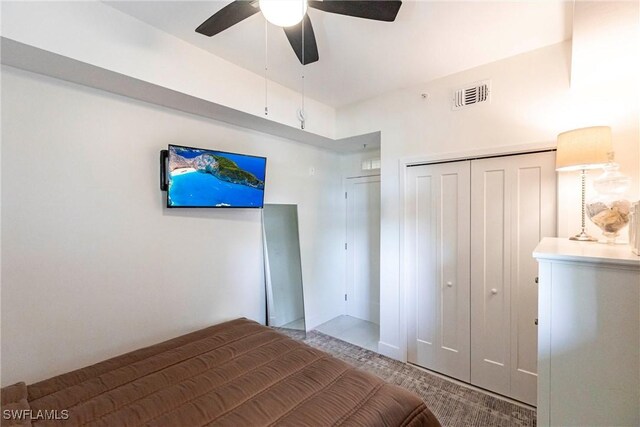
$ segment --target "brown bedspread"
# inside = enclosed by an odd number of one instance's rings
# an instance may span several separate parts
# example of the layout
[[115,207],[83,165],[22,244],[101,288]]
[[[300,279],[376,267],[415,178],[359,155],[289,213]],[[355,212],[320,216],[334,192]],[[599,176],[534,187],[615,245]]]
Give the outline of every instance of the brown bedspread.
[[217,325],[28,386],[28,399],[32,410],[69,410],[69,419],[65,421],[35,421],[34,426],[56,425],[127,426],[182,426],[186,427],[210,425],[243,426],[281,425],[304,426],[346,425],[395,426],[439,426],[438,422],[419,397],[403,389],[386,383],[373,375],[360,371],[330,355],[246,319],[239,319]]

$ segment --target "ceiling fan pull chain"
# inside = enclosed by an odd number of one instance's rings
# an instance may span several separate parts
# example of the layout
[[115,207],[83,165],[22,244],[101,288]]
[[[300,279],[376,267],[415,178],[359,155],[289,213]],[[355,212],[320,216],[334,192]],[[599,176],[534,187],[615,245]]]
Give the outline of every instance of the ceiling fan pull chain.
[[302,28],[302,93],[301,118],[300,123],[301,121],[301,129],[304,130],[305,128],[305,112],[304,107],[305,109],[305,75],[304,71],[305,63],[305,30],[304,7],[305,5],[304,0],[301,1],[303,12],[303,18],[301,22]]
[[268,116],[268,59],[268,23],[265,19],[265,58],[264,79],[265,87],[264,112],[265,116]]

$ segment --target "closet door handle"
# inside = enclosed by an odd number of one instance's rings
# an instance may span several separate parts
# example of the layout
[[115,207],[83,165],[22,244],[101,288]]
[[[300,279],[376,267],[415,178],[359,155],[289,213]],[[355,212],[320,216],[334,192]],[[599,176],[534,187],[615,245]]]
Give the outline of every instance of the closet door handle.
[[447,286],[448,287],[453,287],[453,282],[449,281],[446,282]]
[[539,277],[535,277],[535,280],[534,280],[537,285],[539,282]]
[[496,295],[498,292],[499,291],[495,288],[492,288],[491,290],[491,294]]

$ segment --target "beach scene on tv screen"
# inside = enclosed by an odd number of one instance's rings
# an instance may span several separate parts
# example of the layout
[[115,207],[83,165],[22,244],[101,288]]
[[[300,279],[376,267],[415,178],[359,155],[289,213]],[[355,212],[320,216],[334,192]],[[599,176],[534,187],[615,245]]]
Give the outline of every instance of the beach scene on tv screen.
[[263,201],[266,159],[265,158],[208,150],[174,146],[169,146],[169,157],[168,172],[169,176],[168,205],[174,207],[262,207]]

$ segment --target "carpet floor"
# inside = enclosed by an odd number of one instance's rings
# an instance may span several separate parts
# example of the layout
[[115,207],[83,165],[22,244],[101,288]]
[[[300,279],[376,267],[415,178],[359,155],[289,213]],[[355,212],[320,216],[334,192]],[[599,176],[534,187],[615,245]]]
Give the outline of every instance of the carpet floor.
[[400,386],[421,396],[443,426],[484,426],[488,427],[501,426],[507,427],[516,426],[536,426],[536,416],[535,411],[509,402],[431,374],[414,366],[394,360],[379,354],[315,331],[310,331],[305,338],[303,332],[278,328],[282,332],[311,346],[326,352],[358,368],[376,375],[388,382]]

